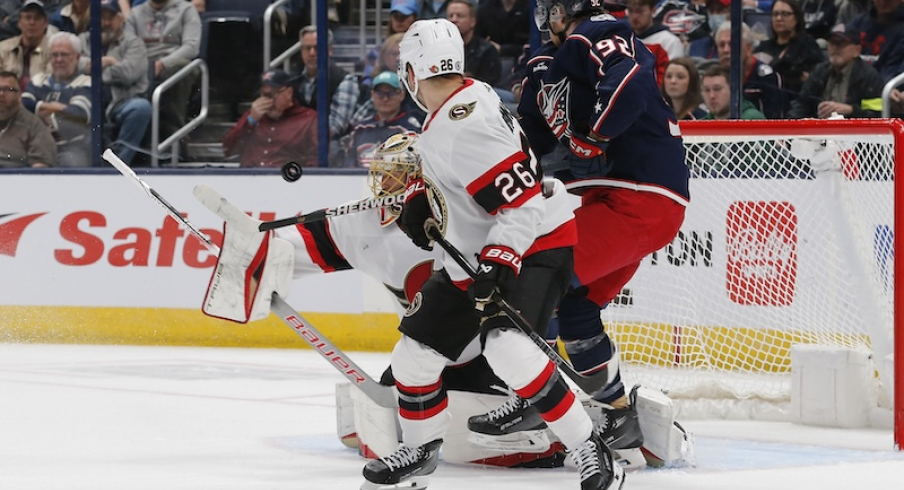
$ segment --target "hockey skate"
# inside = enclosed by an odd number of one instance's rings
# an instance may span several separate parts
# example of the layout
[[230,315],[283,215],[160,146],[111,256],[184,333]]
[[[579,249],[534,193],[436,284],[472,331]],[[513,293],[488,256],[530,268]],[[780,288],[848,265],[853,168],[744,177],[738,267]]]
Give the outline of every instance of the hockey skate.
[[603,441],[597,432],[593,431],[590,438],[569,453],[580,474],[581,490],[617,490],[621,488],[625,479],[624,469],[616,463],[610,450]]
[[547,426],[540,416],[537,410],[520,397],[513,395],[501,406],[487,413],[473,416],[468,419],[468,441],[478,446],[504,451],[509,451],[538,453],[547,451],[551,444],[546,432]]
[[641,448],[644,441],[638,417],[636,406],[636,386],[629,395],[630,406],[623,409],[616,409],[609,405],[588,397],[582,401],[585,410],[593,421],[595,429],[612,451],[616,461],[626,469],[631,470],[644,468],[647,463]]
[[367,463],[362,471],[366,480],[362,486],[360,490],[386,490],[393,489],[420,490],[426,488],[428,483],[428,476],[434,472],[437,466],[439,449],[442,444],[442,439],[438,439],[424,445],[416,447],[401,446],[393,453],[383,458],[373,460]]

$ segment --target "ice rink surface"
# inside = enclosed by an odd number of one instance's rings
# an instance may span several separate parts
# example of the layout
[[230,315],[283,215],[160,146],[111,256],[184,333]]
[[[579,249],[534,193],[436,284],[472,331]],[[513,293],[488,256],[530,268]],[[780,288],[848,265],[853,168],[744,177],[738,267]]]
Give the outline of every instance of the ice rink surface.
[[[142,490],[359,489],[364,460],[339,442],[335,428],[334,385],[345,378],[311,350],[0,344],[0,490]],[[891,432],[874,430],[834,430],[766,422],[684,421],[685,427],[696,435],[697,468],[649,470],[629,473],[624,488],[633,490],[778,489],[904,489],[904,453],[893,452]],[[579,489],[576,470],[570,469],[503,469],[442,463],[431,479],[430,490],[492,490]],[[388,362],[388,354],[353,353],[351,357],[373,376],[378,376]]]

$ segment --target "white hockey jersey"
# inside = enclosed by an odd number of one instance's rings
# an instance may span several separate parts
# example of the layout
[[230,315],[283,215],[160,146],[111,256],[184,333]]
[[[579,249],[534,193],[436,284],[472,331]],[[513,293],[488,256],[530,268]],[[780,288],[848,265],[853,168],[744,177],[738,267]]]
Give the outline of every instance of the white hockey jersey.
[[324,221],[309,223],[277,230],[278,236],[290,241],[295,247],[295,267],[293,278],[297,279],[308,275],[326,273],[354,268],[384,284],[395,296],[404,309],[435,269],[440,269],[440,251],[428,252],[414,245],[395,222],[383,227],[381,223],[381,209],[375,209],[331,218]]
[[[465,85],[450,96],[441,107],[429,116],[419,141],[423,173],[428,189],[428,196],[445,238],[476,265],[476,258],[486,244],[507,246],[523,257],[541,250],[573,245],[576,241],[572,201],[562,191],[546,199],[542,193],[538,163],[518,122],[504,106],[492,88],[485,83],[466,78]],[[467,281],[468,275],[449,257],[444,257],[443,263],[453,282]]]

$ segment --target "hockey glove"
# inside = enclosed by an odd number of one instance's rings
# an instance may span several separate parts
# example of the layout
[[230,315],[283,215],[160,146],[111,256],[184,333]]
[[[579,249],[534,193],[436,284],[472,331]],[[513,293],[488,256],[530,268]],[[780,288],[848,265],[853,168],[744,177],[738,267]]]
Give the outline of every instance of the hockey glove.
[[405,202],[399,220],[401,227],[408,237],[419,247],[428,251],[433,250],[433,243],[428,234],[425,226],[428,220],[435,220],[426,193],[426,186],[423,179],[413,179],[407,185],[405,192]]
[[570,151],[565,153],[564,160],[568,165],[570,171],[577,178],[583,178],[606,175],[609,170],[606,152],[608,145],[608,140],[598,139],[566,131],[559,141]]
[[499,307],[497,300],[508,296],[514,291],[516,281],[521,269],[521,257],[508,247],[494,245],[490,245],[483,248],[480,255],[476,276],[473,283],[469,286],[468,293],[475,305],[482,327],[488,319],[497,319],[504,316]]

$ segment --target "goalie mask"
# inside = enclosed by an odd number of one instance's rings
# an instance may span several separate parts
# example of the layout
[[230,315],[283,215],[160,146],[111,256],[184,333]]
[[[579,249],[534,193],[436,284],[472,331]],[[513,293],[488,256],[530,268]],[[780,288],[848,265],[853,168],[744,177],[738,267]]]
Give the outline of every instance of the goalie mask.
[[[408,92],[421,109],[429,113],[428,109],[417,99],[418,81],[436,76],[448,74],[464,75],[464,43],[457,26],[445,19],[431,19],[415,21],[405,34],[400,44],[399,67],[399,77]],[[409,82],[408,73],[409,66],[414,74],[413,84]]]
[[[420,156],[417,148],[418,140],[418,134],[411,132],[395,134],[379,145],[375,152],[369,168],[368,183],[373,193],[376,198],[401,195],[405,190],[407,182],[411,179],[420,177],[421,163]],[[385,226],[393,222],[401,213],[401,204],[395,204],[391,206],[382,208],[382,224]]]

